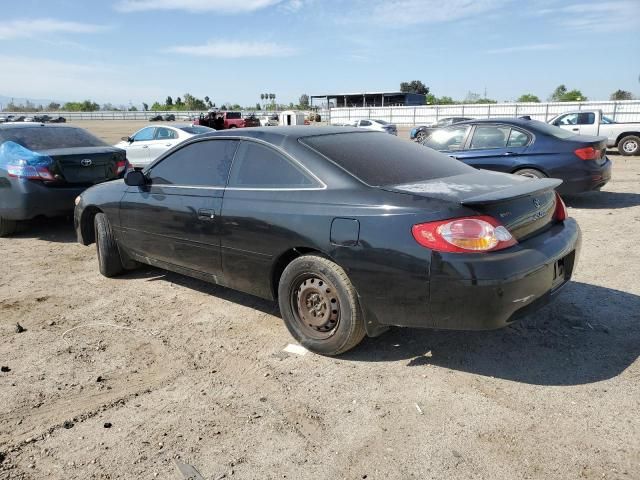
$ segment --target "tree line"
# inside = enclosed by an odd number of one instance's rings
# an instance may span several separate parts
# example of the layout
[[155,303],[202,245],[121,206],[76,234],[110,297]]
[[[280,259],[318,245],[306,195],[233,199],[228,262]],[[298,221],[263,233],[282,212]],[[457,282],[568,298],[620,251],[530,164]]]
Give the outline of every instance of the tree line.
[[[469,91],[466,97],[460,100],[456,100],[448,96],[437,97],[431,92],[429,87],[419,80],[415,80],[408,82],[401,82],[399,91],[407,93],[417,93],[425,95],[426,99],[426,104],[437,105],[464,104],[491,104],[498,103],[498,101],[487,97],[485,91],[484,95]],[[589,100],[579,89],[568,89],[565,84],[561,84],[548,96],[548,101],[553,102],[563,102],[586,101]],[[634,95],[628,91],[618,89],[610,95],[609,100],[631,100],[635,99]],[[516,102],[527,102],[540,103],[541,101],[537,95],[530,93],[526,93],[517,98]]]

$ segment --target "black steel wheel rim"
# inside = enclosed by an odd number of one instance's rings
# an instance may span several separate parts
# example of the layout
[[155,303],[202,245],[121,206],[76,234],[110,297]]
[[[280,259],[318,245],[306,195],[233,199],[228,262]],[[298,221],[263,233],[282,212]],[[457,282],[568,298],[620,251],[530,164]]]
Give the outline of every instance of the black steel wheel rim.
[[341,313],[340,304],[335,286],[323,276],[313,273],[299,275],[292,283],[290,294],[290,302],[295,322],[299,330],[306,336],[316,340],[325,340],[332,336],[339,325]]

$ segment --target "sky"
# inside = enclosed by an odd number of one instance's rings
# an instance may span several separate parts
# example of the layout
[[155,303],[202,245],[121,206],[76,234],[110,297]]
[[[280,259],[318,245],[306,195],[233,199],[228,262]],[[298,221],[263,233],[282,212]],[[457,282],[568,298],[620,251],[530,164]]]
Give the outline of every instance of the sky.
[[401,81],[422,80],[435,95],[463,99],[470,90],[501,102],[513,100],[524,93],[532,93],[545,100],[559,83],[580,90],[591,100],[605,100],[618,88],[640,95],[640,0],[205,0],[0,0],[0,96],[71,101],[89,99],[102,103],[138,105],[190,93],[198,97],[208,96],[219,105],[228,102],[250,106],[260,101],[260,93],[276,93],[278,103],[298,102],[300,95],[398,90]]

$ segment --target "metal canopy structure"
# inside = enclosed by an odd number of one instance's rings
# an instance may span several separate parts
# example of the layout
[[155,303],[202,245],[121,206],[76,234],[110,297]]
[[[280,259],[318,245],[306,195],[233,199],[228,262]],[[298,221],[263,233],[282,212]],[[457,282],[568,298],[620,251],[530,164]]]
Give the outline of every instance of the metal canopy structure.
[[396,106],[418,106],[425,105],[426,101],[426,96],[422,94],[402,92],[394,91],[396,92],[376,92],[346,93],[315,95],[310,96],[311,107],[316,99],[316,106],[325,106],[329,108],[358,107],[373,107]]

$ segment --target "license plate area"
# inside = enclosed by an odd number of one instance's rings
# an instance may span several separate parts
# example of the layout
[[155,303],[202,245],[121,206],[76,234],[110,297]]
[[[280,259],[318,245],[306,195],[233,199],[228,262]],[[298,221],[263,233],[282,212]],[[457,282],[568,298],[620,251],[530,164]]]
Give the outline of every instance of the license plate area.
[[553,266],[553,270],[552,291],[557,289],[560,287],[571,278],[574,263],[575,255],[575,251],[562,258],[554,262]]

